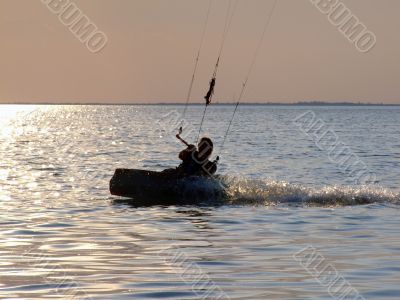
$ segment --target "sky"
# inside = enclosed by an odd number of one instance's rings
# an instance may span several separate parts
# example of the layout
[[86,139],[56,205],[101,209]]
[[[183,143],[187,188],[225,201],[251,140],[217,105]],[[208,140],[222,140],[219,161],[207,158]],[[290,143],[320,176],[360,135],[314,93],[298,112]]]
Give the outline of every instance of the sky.
[[[74,0],[75,4],[108,39],[107,43],[101,51],[94,53],[71,32],[46,5],[45,0],[0,0],[0,103],[138,103],[185,102],[208,7],[208,0]],[[277,102],[288,103],[302,101],[400,103],[400,37],[398,33],[400,4],[399,0],[345,0],[341,1],[377,38],[376,46],[366,53],[362,53],[308,0],[278,0],[278,2],[250,77],[242,102]],[[225,44],[217,77],[217,83],[214,102],[231,102],[237,99],[261,37],[265,22],[273,4],[273,0],[239,0]],[[214,0],[196,75],[191,102],[202,102],[207,91],[221,43],[228,0]],[[67,0],[46,0],[53,1],[71,1]]]

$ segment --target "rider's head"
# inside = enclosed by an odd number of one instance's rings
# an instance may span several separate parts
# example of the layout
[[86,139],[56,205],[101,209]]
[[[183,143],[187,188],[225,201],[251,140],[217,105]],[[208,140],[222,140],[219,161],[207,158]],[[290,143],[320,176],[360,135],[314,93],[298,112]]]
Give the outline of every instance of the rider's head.
[[211,155],[213,151],[213,143],[210,138],[206,137],[202,137],[198,144],[199,159],[204,160],[208,159]]

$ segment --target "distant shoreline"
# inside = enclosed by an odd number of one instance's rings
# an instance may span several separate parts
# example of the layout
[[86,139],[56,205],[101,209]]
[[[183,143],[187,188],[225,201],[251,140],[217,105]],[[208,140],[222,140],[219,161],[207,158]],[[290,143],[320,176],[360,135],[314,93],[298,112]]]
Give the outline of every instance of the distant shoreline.
[[[400,106],[400,104],[370,103],[354,102],[306,102],[284,103],[279,103],[269,102],[265,103],[259,102],[244,102],[239,104],[243,106],[390,106]],[[89,103],[91,102],[73,103],[54,103],[50,102],[30,103],[20,102],[22,103],[0,103],[0,105],[94,105],[98,105],[129,106],[133,106],[137,105],[144,106],[184,106],[187,104],[178,102],[174,103],[163,102],[151,103],[147,103],[143,102],[139,103],[129,103],[125,102],[117,103],[105,103],[97,102]],[[231,106],[237,104],[234,102],[222,102],[218,103],[213,103],[214,106]],[[204,103],[189,103],[188,106],[204,106]]]

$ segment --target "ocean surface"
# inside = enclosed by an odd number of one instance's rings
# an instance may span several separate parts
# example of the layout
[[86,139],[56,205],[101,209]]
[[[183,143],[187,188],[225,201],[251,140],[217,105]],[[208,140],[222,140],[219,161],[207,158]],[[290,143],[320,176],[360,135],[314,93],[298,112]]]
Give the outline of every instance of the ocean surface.
[[204,204],[200,206],[138,207],[110,195],[108,187],[115,168],[133,168],[159,170],[179,165],[177,154],[184,146],[174,137],[179,126],[184,125],[184,137],[191,142],[196,140],[203,107],[191,105],[183,117],[184,106],[19,106],[1,105],[0,113],[0,299],[305,299],[400,299],[400,175],[400,107],[298,106],[240,106],[228,132],[234,106],[209,106],[202,133],[210,136],[215,142],[215,155],[220,155],[219,172],[223,177],[229,196],[222,205]]

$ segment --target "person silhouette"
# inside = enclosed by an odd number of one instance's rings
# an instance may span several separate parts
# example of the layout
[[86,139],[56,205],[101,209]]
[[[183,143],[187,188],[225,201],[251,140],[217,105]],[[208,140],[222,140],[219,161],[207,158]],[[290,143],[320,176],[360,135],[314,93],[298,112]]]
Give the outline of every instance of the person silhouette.
[[211,139],[207,137],[200,138],[197,148],[195,145],[191,144],[185,149],[179,153],[179,158],[182,162],[177,168],[173,169],[166,169],[163,173],[172,175],[176,175],[180,177],[189,176],[211,176],[215,174],[217,170],[217,161],[212,162],[208,159],[211,157],[213,150],[213,143]]

